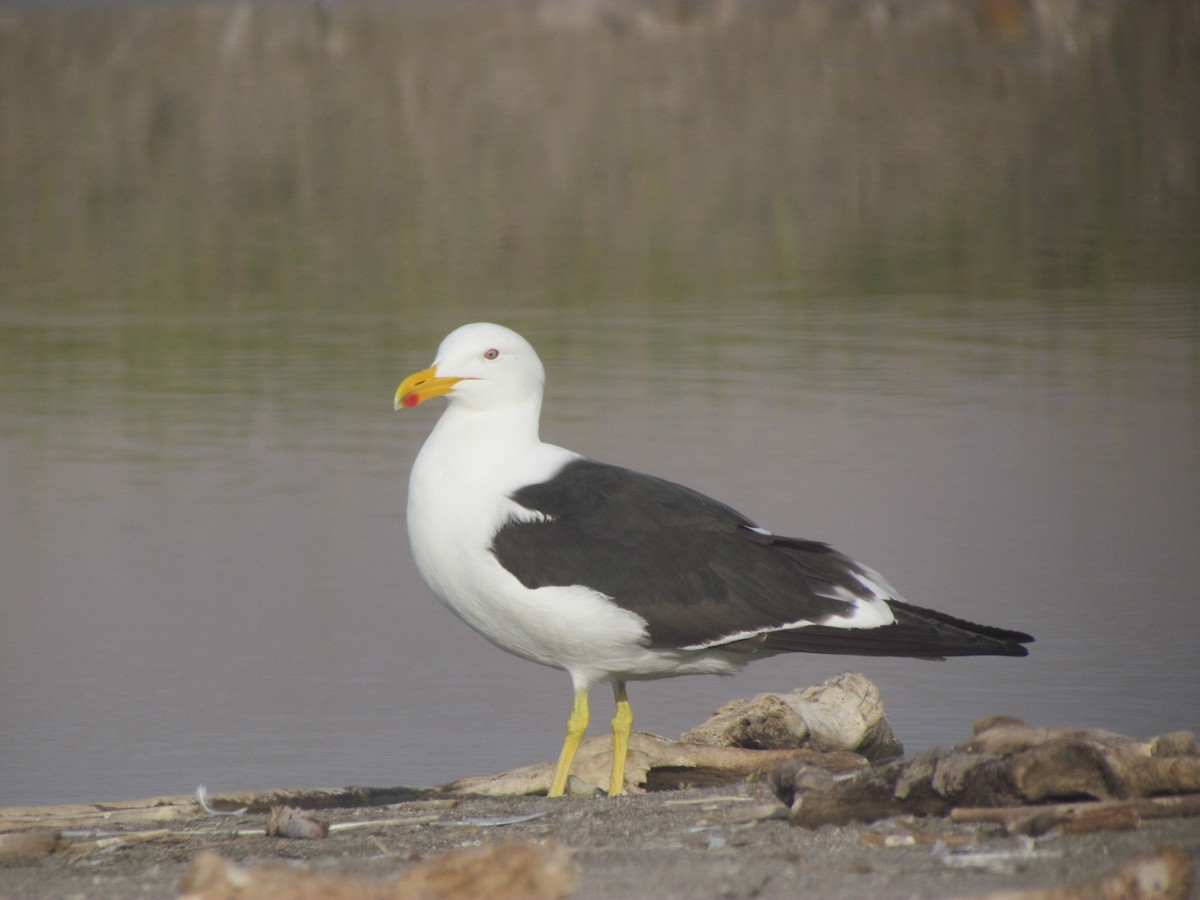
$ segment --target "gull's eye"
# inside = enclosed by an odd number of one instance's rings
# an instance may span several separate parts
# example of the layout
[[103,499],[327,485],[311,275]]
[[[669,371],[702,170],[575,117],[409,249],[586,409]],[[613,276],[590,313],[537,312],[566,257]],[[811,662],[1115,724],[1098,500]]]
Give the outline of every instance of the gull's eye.
[[483,353],[483,357],[488,360],[494,360],[498,358],[500,354],[498,350],[493,348],[487,350]]

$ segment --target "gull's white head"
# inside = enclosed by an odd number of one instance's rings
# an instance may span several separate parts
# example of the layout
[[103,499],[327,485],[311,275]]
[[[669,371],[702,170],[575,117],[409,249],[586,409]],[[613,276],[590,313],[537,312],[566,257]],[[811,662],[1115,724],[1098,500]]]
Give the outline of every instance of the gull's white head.
[[444,339],[431,366],[407,377],[396,391],[393,407],[397,410],[414,407],[433,397],[445,395],[451,403],[474,409],[490,410],[523,403],[540,402],[544,385],[544,369],[536,352],[526,340],[511,329],[492,323],[472,323],[458,328]]

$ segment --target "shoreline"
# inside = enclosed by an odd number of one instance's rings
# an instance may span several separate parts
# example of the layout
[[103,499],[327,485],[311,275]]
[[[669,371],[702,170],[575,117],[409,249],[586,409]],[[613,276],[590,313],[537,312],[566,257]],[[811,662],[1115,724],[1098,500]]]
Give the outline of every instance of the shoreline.
[[[902,816],[867,825],[825,826],[811,830],[789,825],[785,810],[761,781],[605,798],[459,797],[416,789],[397,803],[395,789],[265,793],[244,815],[206,815],[194,798],[162,798],[124,803],[0,809],[0,831],[36,827],[32,815],[64,836],[55,853],[0,857],[0,897],[175,895],[193,860],[206,850],[242,867],[281,866],[317,877],[388,879],[447,853],[490,844],[552,846],[563,849],[575,867],[574,888],[567,896],[589,900],[635,896],[676,897],[920,897],[983,896],[1001,890],[1052,888],[1093,879],[1166,845],[1177,846],[1191,861],[1200,858],[1200,817],[1145,821],[1136,827],[1077,835],[1051,833],[1035,839],[1009,836],[1001,826]],[[322,807],[313,815],[333,829],[320,839],[268,838],[266,802],[302,798]],[[223,810],[241,795],[217,795],[212,804]]]

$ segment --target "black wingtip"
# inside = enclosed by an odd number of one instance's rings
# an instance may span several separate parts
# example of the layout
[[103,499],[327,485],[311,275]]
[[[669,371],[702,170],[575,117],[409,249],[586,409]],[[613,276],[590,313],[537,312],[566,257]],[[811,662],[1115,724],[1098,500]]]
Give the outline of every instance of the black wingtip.
[[827,626],[809,626],[775,632],[763,636],[761,646],[769,650],[868,656],[906,657],[935,660],[964,656],[1002,656],[1018,658],[1029,656],[1029,648],[1023,645],[1034,642],[1033,636],[1022,632],[974,623],[937,611],[914,606],[902,601],[890,600],[889,604],[895,615],[895,622],[886,626],[858,629]]
[[985,655],[1024,657],[1029,655],[1029,648],[1024,645],[1034,641],[1033,636],[1023,632],[975,623],[938,611],[916,606],[902,601],[888,601],[897,619],[892,628],[911,636],[912,640],[920,642],[923,636],[930,650],[943,657]]

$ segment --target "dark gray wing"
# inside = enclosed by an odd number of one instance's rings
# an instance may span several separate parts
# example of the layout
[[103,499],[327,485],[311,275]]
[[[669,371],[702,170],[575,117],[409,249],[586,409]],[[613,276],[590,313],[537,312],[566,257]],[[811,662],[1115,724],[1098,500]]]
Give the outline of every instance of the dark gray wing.
[[824,543],[770,535],[735,510],[696,491],[659,478],[584,459],[572,461],[546,482],[526,486],[513,493],[515,503],[542,514],[542,520],[506,522],[494,537],[492,550],[499,562],[527,587],[585,585],[645,619],[651,648],[697,647],[756,632],[758,636],[724,643],[730,649],[938,658],[962,655],[1027,655],[1028,634],[972,623],[885,597],[897,621],[885,626],[852,629],[822,623],[851,614],[857,603],[879,599],[883,589],[873,572]]
[[665,480],[589,460],[575,460],[548,481],[521,488],[512,495],[515,502],[546,517],[541,521],[508,521],[494,537],[492,550],[499,562],[529,588],[582,584],[613,598],[614,602],[646,619],[652,647],[695,646],[738,634],[806,622],[819,623],[852,612],[855,598],[873,596],[861,580],[867,570],[822,543],[778,538],[756,530],[753,522],[727,506],[690,489]]

